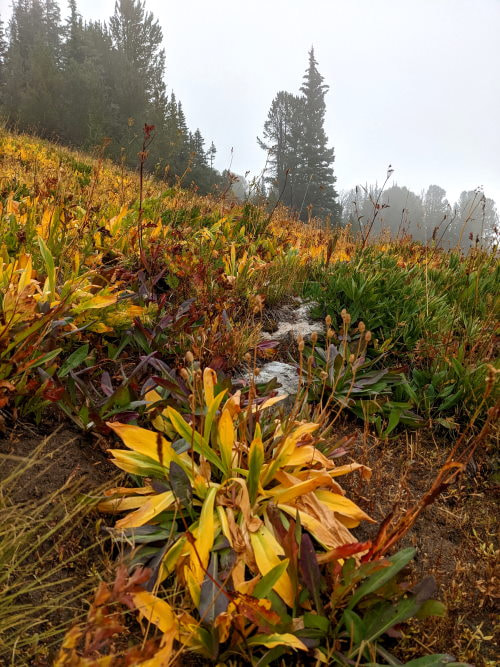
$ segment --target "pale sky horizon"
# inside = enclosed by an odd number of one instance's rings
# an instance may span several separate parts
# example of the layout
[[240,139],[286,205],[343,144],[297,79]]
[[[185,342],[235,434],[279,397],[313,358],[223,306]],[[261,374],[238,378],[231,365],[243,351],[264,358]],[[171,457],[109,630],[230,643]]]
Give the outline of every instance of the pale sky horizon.
[[[327,110],[325,128],[336,157],[334,166],[338,189],[348,189],[358,184],[383,182],[389,163],[395,169],[392,180],[419,193],[433,183],[445,187],[449,201],[455,201],[462,190],[471,190],[479,186],[500,205],[500,0],[264,0],[249,3],[238,0],[182,0],[146,0],[146,8],[153,12],[163,28],[167,63],[166,82],[183,104],[190,129],[200,128],[208,147],[213,139],[218,151],[215,166],[221,170],[230,166],[233,147],[232,170],[240,174],[250,171],[250,178],[259,174],[265,163],[265,153],[256,145],[272,100],[279,90],[298,92],[307,63],[308,51],[313,43],[319,68],[330,88],[326,98]],[[114,0],[78,0],[78,8],[85,19],[106,20],[113,13]],[[0,14],[6,22],[10,13],[11,0],[0,0]]]

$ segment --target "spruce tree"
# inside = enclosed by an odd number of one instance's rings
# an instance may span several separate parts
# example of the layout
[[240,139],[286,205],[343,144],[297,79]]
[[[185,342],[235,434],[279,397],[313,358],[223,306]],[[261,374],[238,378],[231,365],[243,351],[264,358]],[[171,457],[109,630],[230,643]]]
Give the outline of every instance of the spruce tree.
[[325,97],[328,88],[318,70],[313,48],[309,53],[309,66],[305,73],[303,85],[300,90],[302,94],[297,96],[285,91],[280,91],[272,102],[264,128],[263,139],[258,139],[258,143],[268,154],[267,173],[266,182],[271,185],[269,193],[271,198],[275,200],[279,197],[283,203],[298,211],[304,220],[310,216],[331,216],[337,221],[341,212],[334,185],[336,180],[333,171],[334,153],[333,148],[329,148],[324,128],[324,121],[326,108]]
[[312,215],[330,215],[336,218],[340,213],[337,201],[337,193],[334,187],[336,179],[333,173],[334,149],[328,147],[328,141],[324,128],[325,110],[326,112],[325,95],[329,88],[324,82],[324,78],[318,70],[313,47],[309,53],[309,65],[306,71],[301,89],[304,99],[304,111],[302,144],[300,160],[301,180],[300,184],[302,199],[300,207],[302,215],[307,207],[312,207]]
[[263,139],[258,138],[258,142],[261,148],[267,151],[268,169],[268,175],[265,181],[271,185],[270,197],[276,200],[280,197],[281,202],[293,208],[301,203],[298,197],[303,189],[299,186],[303,175],[301,168],[304,104],[303,98],[281,90],[272,102],[267,119],[264,125]]

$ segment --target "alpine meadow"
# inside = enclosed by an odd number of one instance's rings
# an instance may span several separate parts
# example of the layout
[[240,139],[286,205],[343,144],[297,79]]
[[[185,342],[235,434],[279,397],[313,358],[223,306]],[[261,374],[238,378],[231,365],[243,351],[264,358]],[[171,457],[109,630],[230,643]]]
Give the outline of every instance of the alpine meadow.
[[[442,22],[443,31],[461,30],[453,1],[290,0],[282,4],[282,24],[274,25],[274,3],[251,4],[186,0],[185,52],[175,57],[177,3],[151,0],[83,1],[13,0],[0,5],[0,665],[65,667],[330,666],[492,667],[498,664],[498,474],[500,222],[492,188],[475,186],[450,165],[450,179],[421,188],[415,175],[401,186],[395,157],[376,148],[383,167],[377,182],[349,183],[350,155],[339,138],[363,103],[368,126],[379,102],[358,84],[337,100],[334,129],[329,105],[338,94],[329,43],[342,38],[331,17],[364,8],[351,36],[353,60],[358,48],[374,55],[372,75],[382,93],[396,105],[409,67],[426,68],[426,77],[437,76],[410,30],[407,37],[416,61],[391,62],[402,82],[396,91],[375,64],[379,41],[368,4],[382,24],[413,11]],[[288,46],[253,86],[260,51],[273,52],[264,36],[274,34]],[[500,179],[485,163],[468,159],[465,147],[461,166],[468,179]],[[219,28],[232,34],[243,21],[241,55],[219,40]],[[192,46],[210,95],[186,74]],[[218,53],[220,68],[204,67],[197,38],[204,33],[204,47]],[[496,113],[476,95],[471,114]],[[260,12],[263,36],[253,36],[252,10]],[[438,98],[427,109],[429,124],[439,115]],[[260,113],[258,127],[246,108],[250,99]],[[241,116],[232,118],[224,104],[241,106]],[[477,0],[484,7],[500,18],[492,0]],[[300,28],[308,37],[306,49],[295,37]],[[393,114],[383,132],[403,122]],[[349,52],[335,68],[349,70]],[[228,151],[235,131],[242,141]],[[256,52],[245,51],[251,37]]]

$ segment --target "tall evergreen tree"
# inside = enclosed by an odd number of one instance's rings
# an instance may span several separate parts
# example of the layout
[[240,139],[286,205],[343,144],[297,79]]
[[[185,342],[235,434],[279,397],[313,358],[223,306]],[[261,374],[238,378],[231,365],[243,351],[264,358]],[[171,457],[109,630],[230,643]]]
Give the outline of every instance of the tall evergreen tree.
[[297,208],[301,203],[298,198],[303,190],[300,184],[303,177],[301,161],[303,157],[302,137],[303,133],[304,99],[281,90],[272,102],[267,119],[264,125],[263,140],[258,137],[258,142],[261,148],[267,151],[268,168],[269,176],[265,179],[271,186],[271,196],[275,199],[281,196],[281,201],[288,206]]
[[302,218],[307,218],[311,212],[314,216],[333,216],[337,221],[340,216],[340,206],[337,201],[337,193],[334,186],[336,179],[333,172],[334,150],[328,147],[328,141],[324,128],[324,122],[326,109],[325,98],[328,88],[318,70],[313,48],[309,53],[309,62],[299,96],[283,91],[279,92],[273,101],[264,126],[263,139],[258,139],[259,144],[268,154],[268,181],[271,185],[271,193],[274,197],[281,196],[283,202],[299,211]]
[[4,106],[8,118],[24,127],[38,130],[47,136],[59,132],[60,126],[60,63],[61,37],[60,15],[57,4],[51,0],[18,0],[13,3],[9,29],[9,42],[5,58],[5,73]]
[[334,186],[336,179],[333,173],[334,149],[328,147],[328,141],[324,128],[324,122],[326,109],[325,96],[329,88],[324,82],[324,78],[318,70],[313,47],[309,53],[309,65],[304,77],[301,89],[304,99],[303,143],[302,147],[301,166],[303,197],[301,208],[311,206],[313,215],[330,215],[337,217],[340,213],[337,201],[337,194]]

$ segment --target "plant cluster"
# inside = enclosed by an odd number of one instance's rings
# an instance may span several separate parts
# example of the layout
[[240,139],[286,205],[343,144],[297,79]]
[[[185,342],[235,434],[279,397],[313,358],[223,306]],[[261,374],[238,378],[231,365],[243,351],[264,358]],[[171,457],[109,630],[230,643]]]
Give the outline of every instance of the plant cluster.
[[[48,425],[49,405],[105,444],[118,435],[126,449],[112,446],[111,457],[127,480],[101,500],[101,511],[120,515],[111,532],[124,563],[113,586],[101,584],[85,624],[78,624],[66,636],[57,664],[169,664],[194,652],[206,660],[265,665],[281,660],[335,664],[397,664],[393,648],[400,625],[412,617],[444,613],[429,579],[417,585],[409,569],[414,550],[393,551],[420,513],[464,468],[495,419],[498,258],[478,250],[466,257],[414,243],[355,238],[349,231],[299,223],[280,205],[270,213],[257,206],[201,196],[116,167],[100,153],[96,158],[2,131],[0,165],[0,429],[20,416]],[[455,448],[428,494],[396,522],[389,516],[372,540],[355,537],[359,522],[371,523],[367,513],[347,497],[337,478],[356,471],[368,480],[370,470],[351,459],[337,442],[335,426],[340,411],[349,412],[380,437],[392,438],[400,427],[445,426],[466,452],[457,457]],[[260,361],[287,351],[261,336],[267,310],[301,294],[317,301],[316,315],[325,318],[325,333],[290,347],[299,375],[299,393],[291,410],[276,393],[277,381],[258,382]],[[10,572],[23,576],[24,560],[16,564],[16,535],[5,528],[13,555]],[[449,658],[437,656],[414,665],[444,665]],[[255,370],[255,381],[234,380],[251,368]]]

